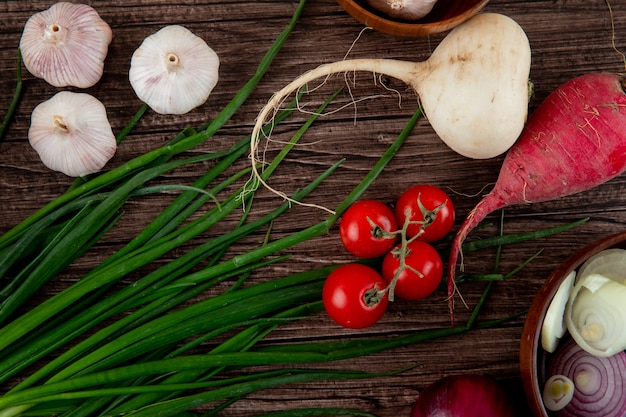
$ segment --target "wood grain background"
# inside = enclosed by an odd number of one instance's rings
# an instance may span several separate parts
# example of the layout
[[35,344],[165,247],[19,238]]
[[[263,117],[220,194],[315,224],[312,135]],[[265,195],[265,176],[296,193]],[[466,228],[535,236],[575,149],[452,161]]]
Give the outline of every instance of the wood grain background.
[[[87,0],[111,26],[114,34],[102,81],[87,91],[105,103],[114,132],[119,132],[141,105],[127,81],[131,55],[144,38],[166,24],[182,24],[206,40],[221,57],[220,82],[206,104],[183,116],[162,116],[149,111],[119,148],[110,168],[159,146],[187,126],[198,126],[215,116],[252,75],[260,58],[290,19],[296,1],[176,0]],[[399,376],[360,381],[323,382],[277,388],[251,395],[222,413],[226,416],[250,416],[266,411],[305,406],[331,406],[354,407],[388,417],[407,416],[414,398],[424,386],[445,375],[463,372],[487,372],[504,381],[521,404],[525,400],[518,384],[520,335],[524,316],[495,329],[480,331],[329,366],[377,371],[400,368],[421,360],[425,364]],[[346,160],[339,172],[311,196],[310,201],[333,207],[356,185],[400,131],[417,107],[417,97],[396,79],[374,80],[370,74],[355,74],[349,84],[352,97],[369,98],[354,105],[347,88],[334,106],[348,105],[345,109],[325,115],[306,135],[307,146],[298,147],[272,179],[272,184],[285,191],[293,190],[342,157]],[[611,0],[612,17],[604,0],[492,0],[484,11],[503,13],[518,21],[528,34],[533,53],[531,76],[535,90],[530,111],[554,88],[573,77],[592,71],[624,72],[625,62],[613,45],[626,51],[626,0]],[[505,232],[513,233],[553,226],[589,216],[591,221],[571,231],[537,241],[506,247],[502,254],[501,271],[510,271],[541,248],[539,257],[511,280],[497,284],[481,318],[490,320],[526,310],[544,280],[570,253],[593,240],[626,228],[624,197],[626,179],[622,176],[588,192],[546,203],[508,208],[505,212]],[[252,96],[215,138],[195,152],[218,149],[248,134],[260,109],[273,92],[303,72],[318,65],[348,56],[404,59],[418,61],[427,59],[444,34],[421,38],[400,38],[365,29],[331,0],[310,0],[293,34]],[[454,195],[460,221],[497,178],[501,157],[481,162],[457,156],[438,140],[426,120],[422,120],[398,155],[365,195],[391,204],[405,188],[419,181],[437,184]],[[73,180],[43,167],[27,140],[30,113],[35,106],[59,90],[24,72],[24,93],[6,138],[0,144],[0,234],[64,191]],[[101,242],[37,295],[40,300],[84,274],[129,239],[173,197],[167,194],[134,200],[126,206],[124,218]],[[16,50],[24,23],[30,15],[51,5],[51,1],[20,1],[0,1],[0,116],[4,115],[15,88]],[[381,323],[367,331],[373,334],[388,335],[420,328],[446,325],[448,318],[444,291],[420,303],[395,302]],[[290,250],[292,260],[264,273],[259,279],[349,260],[334,231]],[[274,340],[346,337],[360,333],[338,328],[322,315],[311,322],[286,325],[269,337]],[[297,206],[273,225],[272,237],[279,237],[324,218],[324,212]],[[495,254],[488,250],[465,257],[468,272],[491,272]],[[331,91],[347,84],[338,76],[304,99],[317,104]],[[187,184],[203,172],[201,168],[170,173],[162,181]],[[280,203],[278,198],[265,192],[255,202],[259,213]],[[472,306],[484,284],[465,284],[461,291]],[[299,126],[305,116],[300,114],[279,129],[285,136]],[[257,235],[237,246],[236,251],[246,251],[259,243],[263,236]],[[474,238],[496,234],[496,227],[488,226],[476,233]],[[457,309],[461,321],[468,311]],[[497,224],[499,212],[488,218]]]

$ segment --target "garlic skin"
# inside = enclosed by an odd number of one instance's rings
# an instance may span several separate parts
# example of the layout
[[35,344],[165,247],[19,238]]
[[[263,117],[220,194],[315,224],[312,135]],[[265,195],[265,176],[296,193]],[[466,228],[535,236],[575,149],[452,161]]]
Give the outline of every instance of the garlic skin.
[[163,28],[146,38],[132,56],[129,77],[130,82],[137,96],[157,113],[164,114],[184,114],[201,105],[207,100],[218,80],[219,58],[216,52],[208,46],[204,40],[182,26],[172,25]]
[[45,166],[55,171],[59,171],[71,177],[79,177],[100,171],[113,156],[117,147],[117,143],[108,120],[104,105],[94,97],[88,94],[63,91],[56,94],[51,98],[35,107],[31,116],[31,123],[28,133],[29,142],[36,151]]
[[372,7],[386,14],[391,17],[407,20],[417,20],[429,14],[437,0],[367,0]]
[[25,66],[29,72],[38,78],[42,78],[55,87],[73,86],[80,88],[88,88],[97,83],[103,75],[104,63],[112,37],[111,29],[92,7],[82,4],[75,4],[67,2],[59,2],[49,8],[30,17],[26,23],[20,41],[20,48]]

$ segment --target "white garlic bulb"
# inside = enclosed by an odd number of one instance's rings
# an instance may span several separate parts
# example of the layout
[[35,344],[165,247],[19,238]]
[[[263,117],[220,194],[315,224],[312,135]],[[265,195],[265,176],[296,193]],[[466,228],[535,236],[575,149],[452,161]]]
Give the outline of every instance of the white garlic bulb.
[[49,8],[30,17],[26,23],[20,41],[20,48],[24,63],[29,72],[37,77],[42,78],[55,87],[75,86],[81,88],[91,87],[101,79],[104,69],[104,63],[112,37],[112,32],[109,26],[91,6],[60,1]]
[[48,100],[38,105],[33,111],[31,117],[31,123],[28,133],[29,141],[46,167],[73,177],[84,176],[101,170],[115,153],[117,145],[116,139],[109,123],[104,105],[94,97],[88,94],[64,91],[56,94]]
[[407,20],[417,20],[429,14],[434,6],[437,0],[367,0],[372,7],[386,14],[391,17]]
[[208,46],[204,40],[194,34],[189,30],[179,25],[165,26],[154,34],[147,37],[132,56],[129,80],[137,96],[156,112],[162,114],[184,114],[204,103],[217,83],[218,79],[219,59],[215,51]]

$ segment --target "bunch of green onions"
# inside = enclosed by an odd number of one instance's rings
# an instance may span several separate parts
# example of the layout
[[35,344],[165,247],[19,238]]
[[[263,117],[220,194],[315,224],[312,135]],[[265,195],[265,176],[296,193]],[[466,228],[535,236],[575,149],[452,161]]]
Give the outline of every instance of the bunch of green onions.
[[[497,324],[475,322],[487,292],[477,305],[470,321],[462,325],[416,332],[394,337],[258,347],[258,342],[279,325],[306,317],[321,310],[321,286],[332,266],[251,285],[244,282],[253,271],[285,259],[279,254],[302,242],[327,234],[347,207],[359,198],[393,157],[422,115],[418,109],[394,142],[364,179],[324,221],[230,258],[224,257],[228,249],[241,239],[269,225],[290,207],[286,202],[257,220],[248,220],[255,193],[245,184],[224,197],[226,191],[249,175],[248,168],[226,176],[227,169],[249,152],[249,138],[244,138],[224,151],[185,157],[184,153],[210,139],[232,116],[262,78],[298,20],[306,0],[301,0],[289,24],[265,55],[253,77],[213,121],[199,130],[187,129],[166,145],[94,177],[78,181],[70,189],[0,237],[0,279],[7,283],[0,292],[0,383],[7,387],[0,399],[0,417],[17,416],[192,416],[196,408],[211,403],[213,408],[202,416],[211,416],[252,392],[278,385],[326,379],[364,378],[377,376],[366,372],[317,370],[297,365],[352,358]],[[22,308],[40,289],[93,246],[123,216],[121,210],[128,200],[174,188],[180,195],[129,242],[78,281],[25,312]],[[160,264],[128,284],[122,280],[196,238],[225,218],[240,212],[236,228],[196,245],[167,263]],[[190,185],[146,185],[171,170],[212,160],[212,168]],[[336,92],[295,132],[290,143],[262,171],[267,179],[293,146],[336,96]],[[319,177],[290,197],[301,200],[338,168],[340,160]],[[353,410],[319,409],[298,411],[289,415],[369,414]],[[295,110],[297,97],[266,129],[280,123]],[[207,298],[206,291],[230,281],[229,289]],[[145,111],[145,105],[118,138],[120,142]],[[281,365],[274,370],[254,371],[254,366]],[[252,371],[234,376],[228,371],[251,367]],[[536,237],[523,234],[517,241]],[[543,234],[555,233],[563,228],[554,228]],[[490,242],[496,246],[504,242],[497,240]]]

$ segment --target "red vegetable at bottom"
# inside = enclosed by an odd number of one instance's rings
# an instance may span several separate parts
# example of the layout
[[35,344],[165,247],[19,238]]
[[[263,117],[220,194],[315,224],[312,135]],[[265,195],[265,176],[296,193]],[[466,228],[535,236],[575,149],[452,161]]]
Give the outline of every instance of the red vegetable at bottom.
[[514,409],[506,391],[497,381],[486,375],[472,374],[447,376],[426,387],[420,394],[412,409],[410,417],[514,417]]

